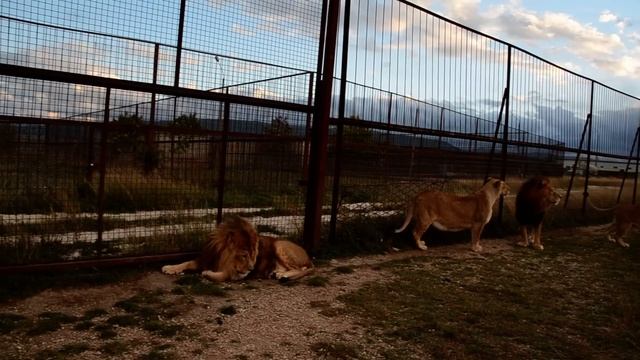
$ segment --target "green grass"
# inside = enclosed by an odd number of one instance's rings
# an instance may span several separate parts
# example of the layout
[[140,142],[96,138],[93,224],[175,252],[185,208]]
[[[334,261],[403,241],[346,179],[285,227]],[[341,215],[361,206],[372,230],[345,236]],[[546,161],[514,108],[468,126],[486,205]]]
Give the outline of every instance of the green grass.
[[233,305],[227,305],[222,307],[218,310],[221,314],[222,314],[230,316],[235,315],[237,312],[236,307]]
[[55,331],[61,328],[63,324],[73,323],[78,320],[77,318],[69,315],[57,312],[45,312],[38,315],[38,319],[33,325],[27,332],[27,335],[32,336],[42,335],[46,333]]
[[348,266],[339,266],[335,268],[334,267],[334,271],[339,274],[350,274],[354,272],[355,271],[352,267]]
[[329,282],[329,279],[325,277],[321,276],[311,276],[313,277],[309,277],[306,281],[307,286],[317,287],[322,287],[326,286]]
[[414,358],[423,358],[426,354],[435,358],[493,359],[502,358],[635,358],[640,350],[640,279],[637,275],[640,270],[640,252],[619,248],[600,239],[564,237],[545,240],[545,250],[541,252],[525,249],[487,255],[486,259],[420,258],[392,262],[384,265],[398,277],[391,281],[370,284],[352,293],[340,297],[351,313],[358,315],[366,326],[376,330],[393,349],[409,348],[415,350]]
[[212,296],[223,297],[227,296],[226,291],[219,285],[208,281],[204,281],[200,275],[196,274],[187,274],[179,278],[174,282],[180,286],[178,286],[172,290],[172,293],[180,295],[189,295]]
[[15,330],[24,326],[28,323],[28,319],[24,316],[18,314],[8,313],[0,313],[0,334],[5,334],[10,333]]
[[311,350],[315,352],[319,356],[329,359],[365,359],[360,356],[361,350],[359,346],[346,343],[342,342],[316,342],[311,345]]
[[129,351],[129,344],[123,341],[113,340],[115,341],[110,341],[103,344],[100,349],[102,353],[113,356],[117,356],[125,354]]

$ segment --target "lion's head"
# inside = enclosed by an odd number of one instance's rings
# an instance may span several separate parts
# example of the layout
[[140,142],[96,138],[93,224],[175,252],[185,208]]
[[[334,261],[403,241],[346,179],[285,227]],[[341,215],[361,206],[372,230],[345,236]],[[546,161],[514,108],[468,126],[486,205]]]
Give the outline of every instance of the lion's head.
[[510,192],[510,188],[508,184],[506,182],[496,178],[489,177],[483,186],[483,189],[493,188],[495,192],[499,195],[507,196]]
[[559,204],[561,200],[561,195],[553,188],[549,179],[545,177],[535,177],[526,181],[521,187],[516,197],[516,217],[520,223],[527,224],[535,224],[540,222],[545,212],[551,207]]
[[253,269],[256,263],[258,252],[259,237],[256,231],[251,224],[244,219],[239,217],[235,217],[220,224],[215,232],[210,235],[208,244],[206,244],[203,255],[206,259],[210,261],[211,267],[214,271],[223,272],[227,275],[228,280],[240,280],[247,276]]

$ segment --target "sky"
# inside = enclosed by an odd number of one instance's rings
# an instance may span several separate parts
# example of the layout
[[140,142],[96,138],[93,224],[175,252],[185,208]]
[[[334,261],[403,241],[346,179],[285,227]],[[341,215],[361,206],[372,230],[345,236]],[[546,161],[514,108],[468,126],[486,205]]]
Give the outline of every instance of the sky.
[[416,0],[415,3],[437,12],[456,21],[511,43],[562,66],[581,74],[594,79],[635,96],[640,97],[640,1],[554,0]]

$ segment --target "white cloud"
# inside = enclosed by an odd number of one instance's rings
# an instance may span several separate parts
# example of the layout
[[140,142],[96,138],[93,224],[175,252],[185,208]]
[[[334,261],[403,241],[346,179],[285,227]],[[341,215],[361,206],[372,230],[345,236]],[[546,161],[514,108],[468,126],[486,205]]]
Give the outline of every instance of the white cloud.
[[618,17],[614,14],[608,10],[604,10],[600,15],[599,17],[599,21],[605,23],[612,22],[616,22],[618,19]]

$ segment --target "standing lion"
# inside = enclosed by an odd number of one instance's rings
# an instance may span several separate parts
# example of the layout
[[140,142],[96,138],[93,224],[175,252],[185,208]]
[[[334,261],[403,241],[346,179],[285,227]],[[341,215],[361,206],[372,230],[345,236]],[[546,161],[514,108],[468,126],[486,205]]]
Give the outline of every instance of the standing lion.
[[174,265],[167,265],[162,268],[162,272],[166,274],[179,274],[185,271],[201,271],[201,275],[212,281],[221,282],[232,280],[240,280],[246,278],[275,278],[281,280],[293,280],[301,278],[313,271],[313,265],[305,250],[291,241],[258,235],[254,227],[246,220],[239,217],[235,217],[220,224],[215,232],[209,235],[208,241],[204,246],[201,254],[197,259]]
[[427,247],[421,237],[431,225],[442,231],[459,231],[467,229],[471,229],[472,245],[472,251],[481,252],[480,237],[485,226],[491,219],[493,206],[500,197],[509,193],[509,186],[499,179],[489,178],[485,184],[475,192],[465,196],[437,191],[424,191],[419,194],[407,204],[406,216],[403,225],[394,232],[398,233],[404,231],[414,217],[416,221],[413,231],[414,241],[419,249],[427,251]]
[[[522,241],[518,242],[518,245],[526,247],[531,243],[535,249],[544,250],[541,240],[541,230],[546,211],[553,206],[559,204],[561,197],[551,185],[550,180],[545,177],[533,177],[523,183],[516,197],[516,208],[515,215],[517,220],[521,227]],[[531,240],[527,231],[532,230],[532,238]]]

